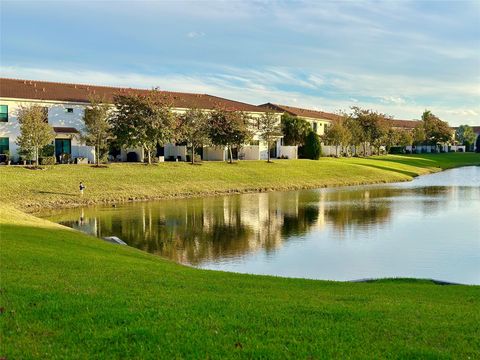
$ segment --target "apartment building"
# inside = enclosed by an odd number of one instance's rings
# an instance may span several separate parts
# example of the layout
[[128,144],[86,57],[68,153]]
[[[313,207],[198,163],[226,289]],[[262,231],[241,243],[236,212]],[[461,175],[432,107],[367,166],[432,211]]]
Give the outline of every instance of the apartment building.
[[[52,127],[55,133],[55,155],[69,154],[72,159],[82,157],[94,161],[94,148],[86,145],[80,140],[80,134],[83,129],[83,118],[85,109],[89,104],[89,99],[93,96],[104,99],[112,104],[115,94],[147,94],[150,90],[78,84],[0,78],[0,154],[8,152],[15,162],[19,156],[16,140],[20,133],[17,112],[20,106],[35,104],[45,108],[45,119]],[[253,105],[206,94],[200,94],[160,91],[161,96],[167,97],[171,103],[174,112],[181,113],[190,108],[195,108],[210,111],[221,108],[231,111],[241,111],[246,113],[254,119],[265,113],[266,109]],[[255,133],[252,144],[244,144],[237,157],[247,160],[257,160],[266,159],[269,151],[274,155],[282,154],[280,138],[272,149],[268,149],[267,145],[259,138],[259,134]],[[166,159],[186,160],[187,152],[186,147],[176,144],[170,144],[158,149],[157,155],[162,156]],[[225,160],[226,152],[223,147],[206,147],[202,149],[202,160]],[[139,149],[119,149],[119,153],[114,155],[119,160],[125,161],[133,158],[139,161],[143,161],[143,151]],[[131,158],[129,154],[137,154]],[[281,114],[277,115],[279,122]]]

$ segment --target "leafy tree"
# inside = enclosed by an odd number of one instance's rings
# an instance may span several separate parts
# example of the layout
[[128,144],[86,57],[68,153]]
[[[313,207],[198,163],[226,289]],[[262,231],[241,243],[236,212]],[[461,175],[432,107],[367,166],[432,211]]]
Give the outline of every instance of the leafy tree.
[[437,145],[443,143],[447,143],[452,137],[452,132],[447,122],[441,120],[428,110],[425,110],[422,116],[423,125],[425,133],[426,141],[431,145]]
[[114,97],[114,101],[116,110],[110,120],[112,127],[112,131],[119,145],[127,147],[141,147],[147,154],[148,164],[151,164],[151,154],[156,151],[157,145],[163,146],[167,143],[174,141],[174,134],[175,118],[169,104],[169,99],[161,95],[158,90],[152,90],[147,95],[133,94],[118,94]]
[[209,126],[208,134],[212,144],[219,146],[226,146],[228,150],[230,163],[234,162],[233,161],[232,147],[236,145],[238,150],[242,144],[246,143],[252,137],[252,133],[250,130],[249,118],[243,112],[235,111],[229,111],[225,109],[217,109],[210,113],[208,121],[208,128]]
[[411,145],[413,140],[412,135],[408,130],[402,129],[398,129],[397,132],[397,145],[405,147]]
[[295,145],[299,146],[303,145],[307,136],[311,132],[312,128],[309,122],[304,119],[284,113],[281,118],[281,123],[283,135],[284,135],[283,142],[286,145]]
[[347,130],[348,130],[349,134],[349,140],[350,138],[349,145],[354,145],[354,154],[356,157],[357,153],[357,149],[362,143],[363,136],[362,135],[362,129],[359,123],[356,118],[353,117],[345,114],[344,117],[344,125]]
[[480,153],[480,134],[478,137],[477,135],[476,144],[475,142],[476,149],[476,153]]
[[338,147],[348,145],[349,141],[350,141],[351,135],[346,127],[342,121],[335,121],[329,126],[327,128],[323,137],[324,141],[329,145],[335,146],[336,150],[336,156],[338,156]]
[[424,131],[423,123],[418,123],[414,128],[412,132],[412,143],[415,145],[420,145],[426,140],[425,129]]
[[455,133],[455,137],[457,141],[466,146],[467,151],[470,150],[471,145],[475,142],[476,135],[471,127],[467,125],[462,125],[457,128]]
[[189,109],[178,117],[178,123],[179,141],[187,143],[187,145],[191,151],[191,163],[194,164],[195,153],[195,149],[207,144],[209,142],[208,115],[204,112],[198,109]]
[[361,130],[358,135],[363,145],[364,156],[368,155],[367,154],[367,146],[373,145],[377,147],[378,153],[383,141],[383,137],[385,134],[387,127],[386,123],[387,115],[371,110],[362,109],[358,107],[352,107],[353,112],[351,116],[357,121]]
[[267,144],[268,161],[266,162],[271,162],[270,157],[270,145],[276,141],[282,134],[281,130],[281,126],[278,120],[277,114],[271,111],[267,111],[258,118],[258,126],[259,134],[260,138],[266,142]]
[[303,158],[304,157],[308,159],[317,160],[320,158],[321,154],[321,144],[319,136],[313,131],[310,131],[310,132],[305,139],[305,143],[302,150],[303,154]]
[[32,105],[30,106],[21,106],[18,110],[18,121],[20,125],[20,136],[17,137],[16,143],[19,145],[21,153],[32,157],[37,166],[39,163],[39,154],[43,147],[49,144],[54,140],[55,136],[53,129],[45,119],[45,111],[43,107],[36,105]]
[[95,164],[99,167],[101,155],[108,149],[108,143],[111,137],[111,125],[109,121],[109,112],[111,108],[106,101],[103,101],[97,98],[90,98],[90,105],[85,110],[83,118],[84,124],[84,128],[82,138],[88,146],[95,146]]

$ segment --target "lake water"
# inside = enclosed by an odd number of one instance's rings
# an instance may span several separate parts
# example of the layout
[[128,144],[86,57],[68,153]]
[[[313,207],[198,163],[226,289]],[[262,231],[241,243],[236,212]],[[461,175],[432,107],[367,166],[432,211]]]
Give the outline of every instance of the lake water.
[[196,267],[247,273],[334,280],[353,280],[390,277],[428,278],[467,284],[480,284],[480,167],[464,167],[417,178],[412,182],[365,186],[269,193],[123,204],[116,207],[93,207],[65,210],[44,214],[46,218],[99,237],[117,236],[131,246]]

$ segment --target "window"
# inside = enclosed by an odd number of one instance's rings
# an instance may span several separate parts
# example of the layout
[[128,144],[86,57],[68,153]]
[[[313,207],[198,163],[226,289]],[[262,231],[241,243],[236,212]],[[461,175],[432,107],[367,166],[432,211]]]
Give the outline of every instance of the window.
[[316,133],[317,132],[317,128],[318,126],[317,122],[313,122],[313,131]]
[[0,122],[8,122],[8,105],[0,105]]
[[7,137],[0,137],[0,154],[5,154],[6,151],[9,151],[9,138]]
[[44,122],[48,123],[48,107],[43,107],[43,110]]
[[73,113],[73,108],[67,108],[65,109],[67,113]]

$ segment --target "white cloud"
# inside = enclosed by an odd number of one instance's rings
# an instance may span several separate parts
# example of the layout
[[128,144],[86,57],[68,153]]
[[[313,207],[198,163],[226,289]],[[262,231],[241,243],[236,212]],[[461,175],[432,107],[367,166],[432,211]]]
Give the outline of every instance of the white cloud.
[[195,38],[204,37],[206,33],[202,32],[190,31],[192,32],[187,33],[187,37],[192,39]]
[[[163,90],[200,93],[205,93],[255,104],[271,102],[333,112],[340,110],[346,110],[355,105],[380,111],[401,119],[412,119],[419,118],[422,112],[427,108],[431,110],[438,116],[454,125],[466,124],[473,125],[480,125],[480,106],[451,105],[447,102],[435,105],[411,100],[420,95],[430,94],[446,96],[444,92],[439,92],[438,87],[443,88],[436,80],[423,81],[418,88],[411,79],[384,78],[377,76],[339,74],[331,80],[325,77],[315,75],[307,76],[305,80],[299,79],[293,71],[283,68],[268,69],[264,71],[230,68],[218,68],[219,73],[191,74],[150,75],[134,73],[113,73],[83,70],[67,71],[63,70],[6,66],[0,70],[1,76],[15,78],[129,87],[150,88],[158,86]],[[474,88],[464,87],[460,84],[450,84],[445,90],[447,94],[455,88],[459,96],[470,96],[472,100],[480,98]],[[334,96],[314,90],[326,86],[337,86],[346,96]],[[299,90],[286,90],[291,82],[297,86]],[[398,87],[402,89],[402,95],[397,95]],[[306,93],[301,90],[304,88],[311,90]],[[378,95],[385,92],[389,95]],[[313,80],[318,78],[322,81]],[[392,86],[392,82],[397,86]]]

